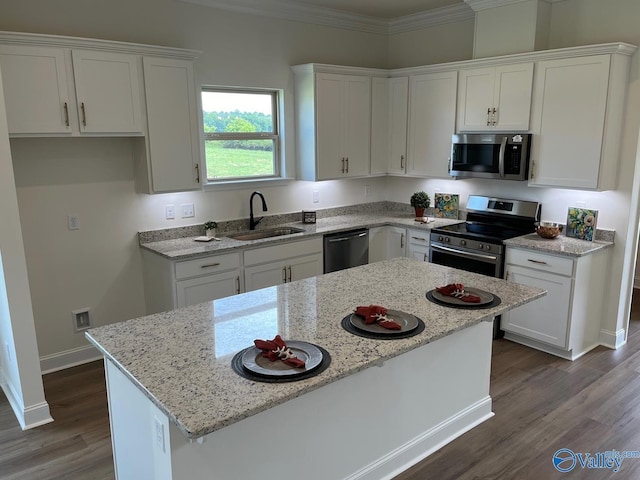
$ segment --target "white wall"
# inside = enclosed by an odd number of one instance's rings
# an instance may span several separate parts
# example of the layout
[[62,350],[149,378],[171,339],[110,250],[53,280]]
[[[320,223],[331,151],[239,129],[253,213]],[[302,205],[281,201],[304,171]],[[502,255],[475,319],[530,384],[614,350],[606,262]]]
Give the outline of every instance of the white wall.
[[[38,351],[35,339],[34,319],[27,275],[27,268],[18,212],[18,205],[8,137],[4,98],[0,94],[0,204],[2,208],[0,212],[0,386],[5,393],[23,429],[33,427],[51,421],[48,405],[45,400],[41,378]],[[0,93],[2,90],[2,82],[0,77]]]

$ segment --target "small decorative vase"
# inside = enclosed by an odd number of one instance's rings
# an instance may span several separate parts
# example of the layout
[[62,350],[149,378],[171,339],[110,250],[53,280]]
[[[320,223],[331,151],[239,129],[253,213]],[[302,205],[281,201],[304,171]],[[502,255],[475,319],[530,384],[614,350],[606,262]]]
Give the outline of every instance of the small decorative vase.
[[425,209],[420,207],[414,207],[415,211],[415,217],[418,218],[424,217],[424,213]]
[[213,229],[206,229],[206,236],[209,237],[215,237],[216,235],[216,230],[215,228]]

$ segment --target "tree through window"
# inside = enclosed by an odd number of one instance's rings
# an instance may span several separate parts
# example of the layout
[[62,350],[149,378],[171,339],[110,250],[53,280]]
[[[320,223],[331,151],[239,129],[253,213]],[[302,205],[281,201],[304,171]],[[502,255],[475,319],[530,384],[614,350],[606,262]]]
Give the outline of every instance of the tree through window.
[[206,87],[202,91],[202,102],[206,166],[206,174],[208,182],[243,179],[273,178],[279,176],[278,96],[277,92],[273,91],[234,89],[225,89]]

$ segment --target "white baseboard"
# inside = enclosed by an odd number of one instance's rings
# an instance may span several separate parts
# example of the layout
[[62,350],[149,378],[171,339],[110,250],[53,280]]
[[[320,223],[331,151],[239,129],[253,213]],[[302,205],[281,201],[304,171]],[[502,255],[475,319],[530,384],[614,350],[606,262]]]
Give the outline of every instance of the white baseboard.
[[12,384],[8,382],[2,371],[0,371],[0,385],[7,398],[22,429],[25,430],[37,427],[54,421],[50,414],[49,406],[47,402],[41,402],[35,405],[25,406],[21,396],[14,389]]
[[479,401],[430,429],[388,454],[346,478],[345,480],[388,480],[393,478],[476,426],[492,417],[495,414],[491,411],[492,401],[488,395],[485,399]]
[[606,347],[613,349],[617,349],[626,343],[625,329],[621,329],[617,331],[610,331],[601,329],[599,339],[600,344]]
[[42,374],[50,373],[86,363],[93,361],[102,359],[103,355],[92,345],[85,346],[76,348],[41,357],[40,358],[40,363]]

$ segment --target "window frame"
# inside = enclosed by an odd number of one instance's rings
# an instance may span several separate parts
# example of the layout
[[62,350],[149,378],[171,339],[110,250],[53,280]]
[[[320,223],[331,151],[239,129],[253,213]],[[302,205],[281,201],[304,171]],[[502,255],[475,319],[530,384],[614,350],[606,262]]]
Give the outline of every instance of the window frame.
[[[252,87],[237,87],[206,85],[201,87],[200,97],[201,107],[200,116],[202,141],[201,145],[203,153],[202,158],[204,177],[204,186],[229,185],[262,182],[272,182],[284,179],[284,166],[282,152],[283,136],[281,132],[283,107],[282,100],[283,91],[277,89]],[[202,105],[202,95],[206,92],[221,92],[247,94],[271,95],[272,122],[273,132],[204,132],[204,115],[205,111]],[[273,144],[273,174],[256,176],[245,176],[214,178],[209,178],[209,173],[207,169],[206,143],[212,141],[231,140],[271,140]]]

